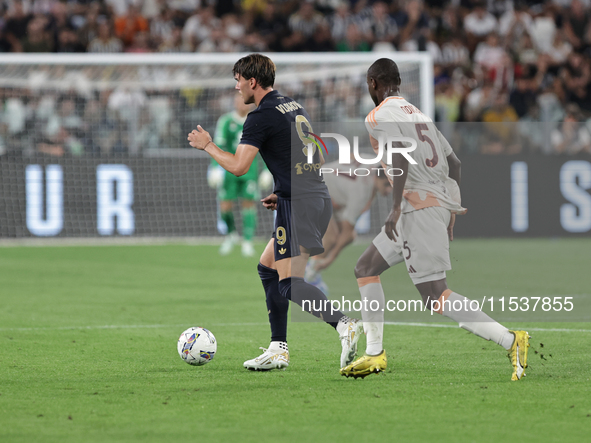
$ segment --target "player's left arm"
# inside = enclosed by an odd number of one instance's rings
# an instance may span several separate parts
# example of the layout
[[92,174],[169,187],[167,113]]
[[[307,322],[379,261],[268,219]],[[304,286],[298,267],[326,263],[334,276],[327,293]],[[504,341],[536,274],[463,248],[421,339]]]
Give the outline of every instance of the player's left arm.
[[[449,172],[448,174],[450,178],[454,179],[459,186],[461,182],[461,162],[458,158],[453,151],[447,156],[447,160],[449,168]],[[452,212],[451,215],[449,224],[447,229],[449,240],[453,242],[453,230],[455,223],[456,214]]]
[[203,129],[199,124],[196,130],[194,130],[188,135],[189,145],[197,149],[203,150],[209,154],[221,166],[229,172],[237,176],[241,176],[247,173],[251,166],[259,150],[257,147],[246,144],[239,144],[234,154],[222,150],[214,143],[209,133]]
[[447,160],[449,168],[449,174],[448,172],[449,177],[454,179],[457,183],[459,187],[461,183],[461,162],[454,152],[452,151],[450,155],[447,156]]

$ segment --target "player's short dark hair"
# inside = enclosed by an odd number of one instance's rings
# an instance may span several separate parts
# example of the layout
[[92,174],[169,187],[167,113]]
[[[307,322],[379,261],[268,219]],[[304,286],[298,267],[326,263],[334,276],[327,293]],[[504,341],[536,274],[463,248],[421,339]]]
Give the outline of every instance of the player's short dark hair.
[[275,65],[271,59],[261,54],[254,53],[246,56],[238,60],[235,64],[232,71],[234,76],[239,75],[248,80],[249,79],[254,78],[261,87],[265,89],[274,85],[275,77]]
[[387,85],[399,86],[401,82],[400,73],[397,64],[392,60],[388,58],[381,58],[372,64],[368,70],[367,76],[374,79],[379,83]]

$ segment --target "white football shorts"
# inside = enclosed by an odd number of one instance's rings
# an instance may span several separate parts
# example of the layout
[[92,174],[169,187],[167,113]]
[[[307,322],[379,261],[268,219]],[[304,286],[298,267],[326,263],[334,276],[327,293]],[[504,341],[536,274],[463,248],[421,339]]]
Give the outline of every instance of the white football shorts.
[[449,254],[449,240],[447,230],[452,213],[447,209],[440,207],[429,207],[422,209],[402,214],[398,222],[397,229],[399,235],[395,241],[390,240],[386,235],[384,225],[381,231],[373,240],[373,244],[387,263],[392,266],[405,261],[408,273],[415,285],[421,283],[443,279],[446,275],[446,271],[451,270],[451,264]]

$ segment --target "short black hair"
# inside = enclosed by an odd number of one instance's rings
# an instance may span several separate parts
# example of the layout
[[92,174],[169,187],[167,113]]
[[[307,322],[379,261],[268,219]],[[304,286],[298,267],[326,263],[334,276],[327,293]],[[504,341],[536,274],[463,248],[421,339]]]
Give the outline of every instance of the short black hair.
[[234,76],[239,75],[248,80],[249,79],[254,78],[261,87],[265,89],[274,85],[276,68],[271,59],[261,54],[254,53],[246,56],[238,60],[235,64],[232,71]]
[[392,60],[388,58],[381,58],[371,65],[367,73],[368,77],[373,78],[379,83],[387,85],[399,86],[401,82],[400,73],[397,64]]

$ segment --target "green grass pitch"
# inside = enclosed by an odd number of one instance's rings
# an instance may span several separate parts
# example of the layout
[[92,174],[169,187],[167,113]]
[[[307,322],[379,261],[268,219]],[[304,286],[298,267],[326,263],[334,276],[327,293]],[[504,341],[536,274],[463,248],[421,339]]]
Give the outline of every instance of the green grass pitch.
[[[269,338],[264,296],[256,271],[257,260],[235,255],[220,257],[215,246],[166,245],[162,246],[36,247],[0,247],[0,442],[173,442],[177,441],[270,442],[362,441],[493,442],[505,441],[570,442],[588,441],[591,428],[591,326],[589,322],[591,291],[591,239],[563,240],[456,240],[452,245],[453,271],[447,274],[450,287],[469,298],[533,295],[573,295],[578,322],[549,323],[532,321],[508,322],[507,326],[524,326],[533,336],[528,375],[519,382],[510,382],[511,367],[503,349],[457,328],[393,324],[385,325],[385,345],[389,358],[387,373],[362,380],[346,379],[338,374],[340,348],[336,332],[322,323],[292,321],[289,326],[291,364],[287,370],[259,374],[242,369],[242,362],[257,355],[259,346],[267,346]],[[200,368],[187,365],[177,355],[176,342],[181,332],[192,325],[210,328],[218,340],[218,352],[211,363]],[[356,297],[357,291],[352,269],[364,246],[351,246],[324,275],[333,296]],[[409,299],[419,297],[403,268],[388,271],[382,279],[386,293]]]

